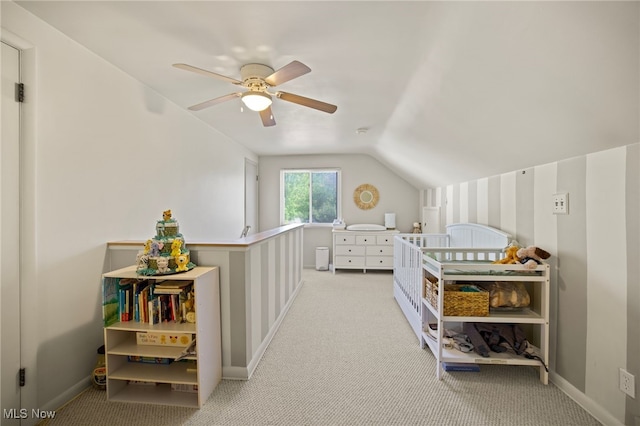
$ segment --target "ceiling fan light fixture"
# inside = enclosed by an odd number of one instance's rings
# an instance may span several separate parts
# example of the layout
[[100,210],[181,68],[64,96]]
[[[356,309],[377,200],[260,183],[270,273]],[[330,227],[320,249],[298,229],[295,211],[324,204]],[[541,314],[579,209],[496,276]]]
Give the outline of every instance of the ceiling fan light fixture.
[[269,107],[272,103],[272,99],[270,95],[262,92],[249,91],[242,94],[241,98],[244,104],[250,109],[257,112],[262,111]]

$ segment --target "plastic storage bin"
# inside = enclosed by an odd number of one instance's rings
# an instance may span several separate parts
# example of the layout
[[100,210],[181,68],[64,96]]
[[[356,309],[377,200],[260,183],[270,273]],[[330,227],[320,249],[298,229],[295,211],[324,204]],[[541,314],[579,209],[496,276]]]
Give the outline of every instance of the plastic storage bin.
[[316,247],[316,270],[320,271],[324,271],[329,269],[329,247]]

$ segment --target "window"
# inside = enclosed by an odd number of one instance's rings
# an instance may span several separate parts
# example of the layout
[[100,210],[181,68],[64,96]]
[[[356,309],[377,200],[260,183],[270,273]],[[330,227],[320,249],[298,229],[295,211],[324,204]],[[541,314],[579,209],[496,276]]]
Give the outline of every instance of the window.
[[298,223],[323,224],[332,224],[340,215],[340,171],[336,169],[326,169],[298,170],[281,170],[281,224]]

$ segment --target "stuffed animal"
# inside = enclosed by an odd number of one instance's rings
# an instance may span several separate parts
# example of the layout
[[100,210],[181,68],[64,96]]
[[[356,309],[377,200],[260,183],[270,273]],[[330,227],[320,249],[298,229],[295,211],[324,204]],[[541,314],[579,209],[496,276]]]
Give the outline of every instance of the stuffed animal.
[[148,253],[150,257],[156,257],[160,255],[160,251],[163,248],[164,244],[159,242],[153,241],[152,240],[150,247],[149,253]]
[[172,242],[171,246],[172,250],[170,254],[173,257],[179,256],[181,253],[182,240],[176,239]]
[[156,261],[157,265],[158,272],[163,274],[166,273],[170,272],[170,270],[168,266],[169,264],[169,259],[166,257],[158,257]]
[[516,253],[518,252],[519,248],[518,246],[514,245],[509,245],[505,250],[505,252],[506,256],[504,258],[497,260],[492,263],[497,264],[514,264],[519,263],[520,260]]
[[136,255],[137,270],[143,270],[148,268],[148,264],[149,256],[143,252],[141,251]]
[[534,246],[529,246],[527,247],[518,249],[516,256],[520,259],[519,262],[523,264],[528,269],[535,269],[537,265],[542,263],[542,261],[550,257],[550,253],[538,247]]
[[186,271],[188,270],[188,266],[189,259],[187,255],[185,254],[180,254],[180,255],[175,258],[175,259],[177,266],[176,271],[179,272]]
[[415,234],[420,234],[422,233],[421,224],[418,222],[414,222],[413,225],[413,229],[412,233]]
[[172,215],[172,213],[170,209],[163,212],[163,220],[165,221],[169,221],[171,219]]

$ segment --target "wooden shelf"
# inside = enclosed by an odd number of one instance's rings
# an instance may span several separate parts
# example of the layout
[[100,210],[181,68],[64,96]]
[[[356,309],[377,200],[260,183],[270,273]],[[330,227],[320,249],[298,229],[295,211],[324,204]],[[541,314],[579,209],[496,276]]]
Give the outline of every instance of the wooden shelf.
[[174,362],[168,365],[133,362],[126,362],[120,367],[116,368],[109,372],[109,380],[126,380],[145,381],[163,383],[190,384],[198,385],[196,372],[187,371],[189,364],[184,362]]
[[[441,362],[471,363],[478,364],[491,364],[514,365],[526,365],[536,367],[541,367],[541,362],[535,359],[530,359],[507,352],[499,353],[491,352],[491,357],[483,357],[479,355],[474,351],[466,353],[460,351],[456,349],[450,349],[442,347],[442,354],[440,358]],[[423,335],[426,343],[434,354],[438,349],[436,339],[428,333],[424,332]],[[539,353],[539,348],[534,347],[534,352]]]
[[[218,267],[196,267],[190,271],[161,278],[145,277],[149,281],[174,280],[193,280],[195,310],[197,315],[197,323],[181,322],[166,322],[155,324],[132,321],[119,321],[104,328],[107,392],[108,401],[118,401],[157,404],[198,408],[202,406],[221,379],[222,368],[220,314],[219,271]],[[137,344],[137,336],[138,332],[151,332],[192,334],[196,342],[196,354],[185,357],[183,361],[175,361],[183,352],[186,346]],[[109,280],[135,277],[135,267],[129,267],[103,275],[103,280]],[[170,363],[152,363],[129,361],[130,356],[173,361]],[[189,387],[197,389],[192,391],[172,389],[171,384]],[[148,384],[130,383],[131,381],[152,383]]]
[[198,393],[192,392],[176,391],[172,390],[170,384],[145,385],[131,384],[124,383],[124,386],[115,394],[109,397],[110,401],[129,402],[155,404],[196,408],[200,407],[198,400]]
[[[538,313],[528,308],[525,308],[521,310],[514,310],[510,311],[506,310],[502,311],[490,310],[489,316],[478,317],[462,316],[442,316],[442,320],[446,322],[478,322],[501,323],[518,323],[522,324],[526,323],[533,324],[544,324],[547,320]],[[429,303],[427,299],[423,298],[422,303],[431,311],[434,316],[438,316],[439,312]]]

